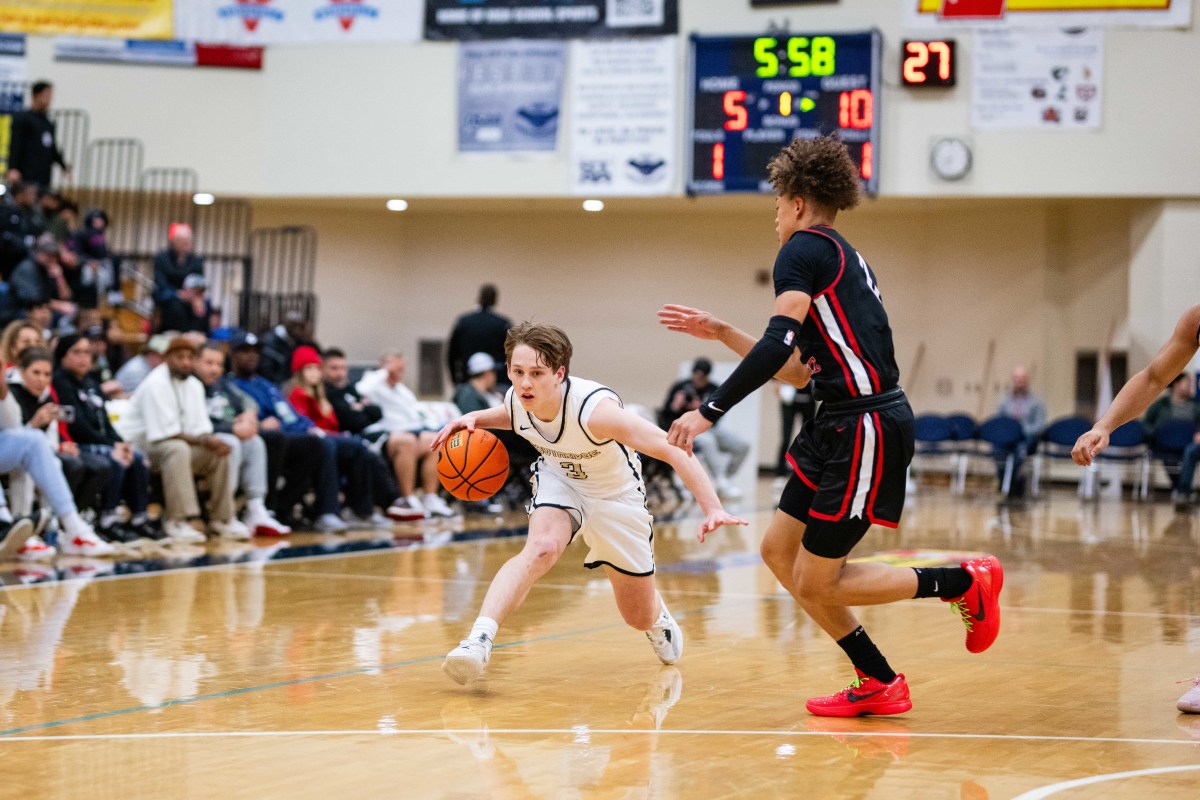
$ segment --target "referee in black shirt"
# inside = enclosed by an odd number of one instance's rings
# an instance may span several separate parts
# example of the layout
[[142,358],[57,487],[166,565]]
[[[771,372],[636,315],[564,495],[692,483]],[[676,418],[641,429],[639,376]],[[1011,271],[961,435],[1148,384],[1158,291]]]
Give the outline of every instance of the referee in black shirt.
[[36,184],[44,189],[50,187],[53,164],[58,164],[69,177],[71,171],[57,145],[55,124],[47,117],[53,94],[53,86],[49,82],[39,81],[32,84],[30,109],[13,114],[11,126],[11,138],[8,162],[8,183],[20,182]]

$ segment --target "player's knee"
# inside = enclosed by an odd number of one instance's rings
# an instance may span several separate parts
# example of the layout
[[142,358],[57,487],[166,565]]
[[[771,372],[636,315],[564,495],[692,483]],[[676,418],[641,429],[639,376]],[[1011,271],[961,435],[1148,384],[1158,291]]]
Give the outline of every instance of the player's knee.
[[526,556],[534,565],[548,570],[558,560],[564,549],[562,543],[554,539],[546,538],[528,540],[525,549]]

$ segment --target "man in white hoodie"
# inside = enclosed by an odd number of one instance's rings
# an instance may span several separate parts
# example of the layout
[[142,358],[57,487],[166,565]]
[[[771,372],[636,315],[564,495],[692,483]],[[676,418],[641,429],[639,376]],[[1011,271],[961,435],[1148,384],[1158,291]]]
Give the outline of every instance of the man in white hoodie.
[[[406,364],[401,351],[388,351],[381,359],[381,367],[365,375],[356,386],[358,393],[382,409],[383,417],[364,432],[367,436],[383,433],[388,436],[383,448],[394,467],[404,503],[412,510],[440,517],[450,517],[456,514],[438,494],[437,455],[429,450],[436,434],[421,413],[419,403],[414,394],[402,383]],[[418,477],[424,497],[416,495]]]

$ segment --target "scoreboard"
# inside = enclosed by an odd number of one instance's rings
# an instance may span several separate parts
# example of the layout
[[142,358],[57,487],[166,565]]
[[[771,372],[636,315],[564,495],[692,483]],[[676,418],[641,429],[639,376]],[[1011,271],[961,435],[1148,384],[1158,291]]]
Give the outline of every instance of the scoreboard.
[[878,190],[878,155],[881,34],[875,31],[834,34],[774,34],[767,36],[691,36],[690,111],[688,193],[697,194],[773,191],[766,174],[766,163],[793,138],[810,138],[836,131],[859,168],[866,191],[873,196]]

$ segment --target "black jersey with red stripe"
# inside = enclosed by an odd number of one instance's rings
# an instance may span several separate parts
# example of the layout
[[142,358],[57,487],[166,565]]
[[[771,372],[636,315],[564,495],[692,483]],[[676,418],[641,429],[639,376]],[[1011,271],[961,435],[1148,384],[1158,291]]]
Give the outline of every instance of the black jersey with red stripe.
[[780,249],[774,268],[775,296],[787,291],[800,291],[812,297],[812,305],[802,327],[798,345],[804,359],[814,371],[814,398],[824,401],[837,401],[871,396],[894,388],[899,380],[891,330],[874,275],[866,261],[842,236],[829,226],[820,225],[796,232]]

